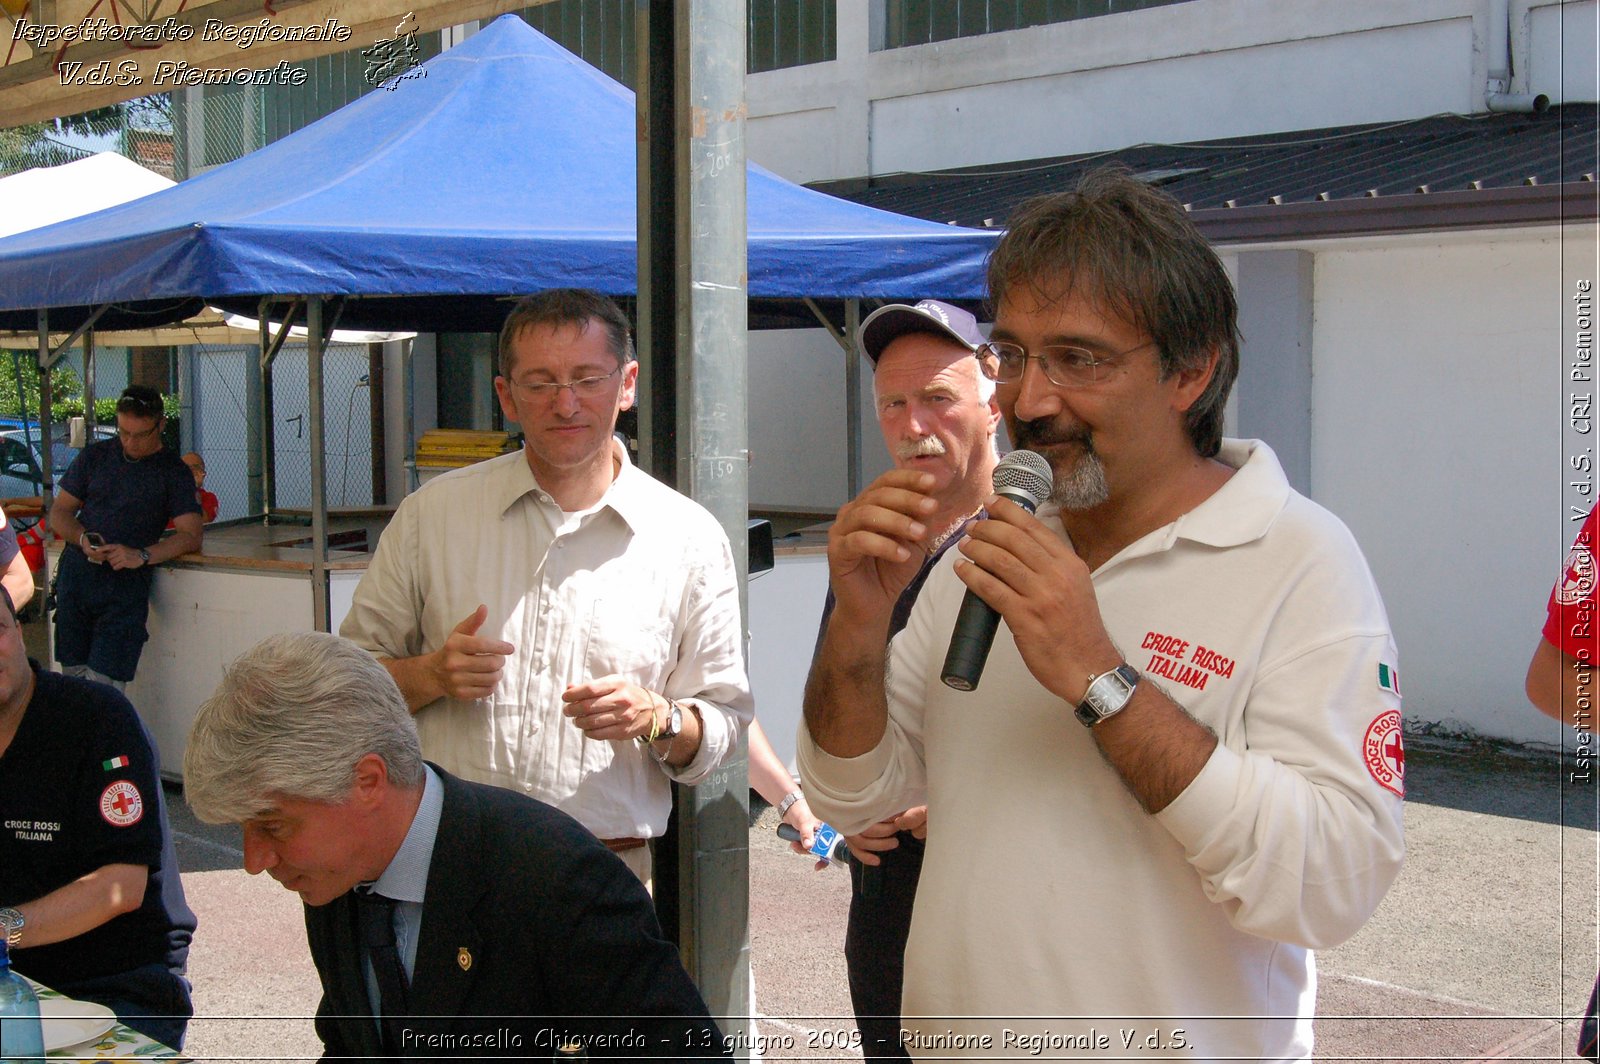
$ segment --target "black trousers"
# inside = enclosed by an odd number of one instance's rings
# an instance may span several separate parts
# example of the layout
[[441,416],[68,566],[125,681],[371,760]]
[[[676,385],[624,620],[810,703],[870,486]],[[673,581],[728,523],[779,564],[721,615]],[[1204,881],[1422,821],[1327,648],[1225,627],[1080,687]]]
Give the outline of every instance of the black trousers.
[[908,832],[899,832],[897,848],[879,854],[881,864],[871,868],[851,859],[852,895],[845,945],[850,991],[865,1058],[907,1060],[911,1059],[901,1046],[901,1003],[905,950],[923,858],[924,842]]

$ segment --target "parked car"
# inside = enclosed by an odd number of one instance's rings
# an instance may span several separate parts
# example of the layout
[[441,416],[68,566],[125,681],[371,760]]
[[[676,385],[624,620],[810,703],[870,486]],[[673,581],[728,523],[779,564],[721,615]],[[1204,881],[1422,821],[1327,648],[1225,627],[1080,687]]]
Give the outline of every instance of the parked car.
[[[42,467],[43,455],[39,426],[32,426],[26,430],[17,428],[0,431],[0,498],[41,495],[43,482]],[[81,449],[70,446],[67,424],[59,423],[51,427],[51,449],[53,482],[57,484]],[[116,434],[114,428],[96,425],[93,437],[98,440],[114,438]]]

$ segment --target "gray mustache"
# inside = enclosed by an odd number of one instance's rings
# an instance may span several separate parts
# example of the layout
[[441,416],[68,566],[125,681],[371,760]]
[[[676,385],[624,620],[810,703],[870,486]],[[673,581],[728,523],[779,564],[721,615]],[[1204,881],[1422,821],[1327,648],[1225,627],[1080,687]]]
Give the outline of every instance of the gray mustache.
[[910,442],[903,442],[896,447],[896,456],[902,460],[927,456],[940,456],[946,453],[946,447],[937,437],[929,436]]

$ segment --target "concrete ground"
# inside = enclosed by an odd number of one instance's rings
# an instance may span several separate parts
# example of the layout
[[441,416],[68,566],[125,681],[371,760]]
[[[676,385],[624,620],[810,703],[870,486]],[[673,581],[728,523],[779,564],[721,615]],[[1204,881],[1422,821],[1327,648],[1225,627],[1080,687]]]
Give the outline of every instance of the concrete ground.
[[[1408,751],[1407,866],[1369,925],[1346,945],[1321,953],[1316,1057],[1323,1060],[1555,1060],[1570,1057],[1575,1025],[1560,1018],[1581,1014],[1596,973],[1597,790],[1568,782],[1556,756],[1410,738]],[[175,794],[170,796],[185,887],[202,924],[190,957],[198,1016],[191,1026],[186,1053],[204,1060],[317,1058],[320,1047],[310,1026],[319,991],[306,951],[299,901],[267,878],[242,873],[236,832],[197,824]],[[793,1046],[767,1058],[851,1059],[828,1046],[852,1029],[841,948],[850,884],[842,867],[816,873],[774,836],[770,809],[751,829],[751,930],[760,1032],[769,1044]]]

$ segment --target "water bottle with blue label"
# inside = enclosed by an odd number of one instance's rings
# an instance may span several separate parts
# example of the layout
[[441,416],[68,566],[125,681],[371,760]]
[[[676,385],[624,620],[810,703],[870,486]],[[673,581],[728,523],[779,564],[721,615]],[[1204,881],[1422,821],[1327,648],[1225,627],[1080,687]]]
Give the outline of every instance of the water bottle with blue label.
[[37,997],[28,981],[11,969],[4,935],[0,933],[0,1062],[8,1062],[44,1058],[44,1052],[41,1019]]
[[[818,860],[828,862],[843,856],[839,851],[845,847],[845,837],[827,823],[819,823],[809,853]],[[778,836],[788,841],[801,841],[800,831],[787,823],[779,823],[777,830]]]

